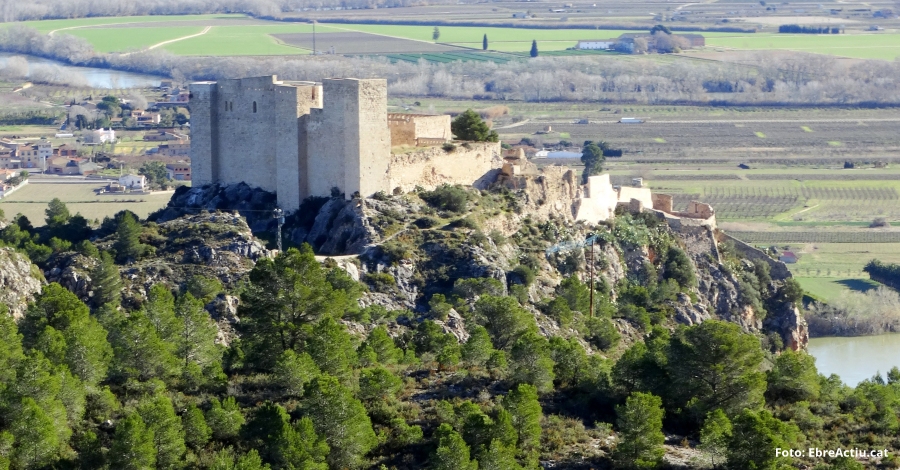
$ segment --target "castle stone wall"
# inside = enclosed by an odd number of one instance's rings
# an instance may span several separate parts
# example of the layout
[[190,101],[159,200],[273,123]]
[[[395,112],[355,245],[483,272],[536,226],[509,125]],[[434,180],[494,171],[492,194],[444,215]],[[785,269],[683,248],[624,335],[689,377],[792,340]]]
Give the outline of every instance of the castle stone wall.
[[450,128],[451,119],[449,115],[427,115],[392,113],[388,115],[388,124],[390,129],[392,146],[416,146],[429,145],[433,142],[445,142],[452,139]]
[[203,185],[215,182],[217,177],[216,158],[218,151],[216,147],[217,138],[213,138],[217,133],[217,109],[217,87],[215,82],[198,82],[190,85],[192,144],[190,149],[192,180],[195,185]]
[[471,185],[482,188],[494,181],[503,163],[501,156],[501,148],[499,143],[480,142],[482,143],[468,143],[468,148],[461,145],[449,153],[439,147],[422,148],[408,153],[392,154],[388,175],[388,187],[392,190],[398,188],[405,192],[412,191],[417,185],[429,190],[444,184],[454,184]]

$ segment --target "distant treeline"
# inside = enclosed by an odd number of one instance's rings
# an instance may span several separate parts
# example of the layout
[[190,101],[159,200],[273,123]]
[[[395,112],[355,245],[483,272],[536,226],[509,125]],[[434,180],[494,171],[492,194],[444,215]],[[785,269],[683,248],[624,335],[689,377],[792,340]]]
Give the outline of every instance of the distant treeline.
[[884,263],[878,260],[873,259],[863,268],[864,272],[868,273],[870,278],[880,283],[896,289],[900,289],[900,264]]
[[779,28],[779,33],[804,34],[840,34],[841,32],[840,28],[836,27],[812,27],[802,26],[794,24],[782,25]]
[[0,125],[52,125],[58,122],[64,117],[64,113],[60,111],[23,111],[21,112],[6,112],[0,115]]

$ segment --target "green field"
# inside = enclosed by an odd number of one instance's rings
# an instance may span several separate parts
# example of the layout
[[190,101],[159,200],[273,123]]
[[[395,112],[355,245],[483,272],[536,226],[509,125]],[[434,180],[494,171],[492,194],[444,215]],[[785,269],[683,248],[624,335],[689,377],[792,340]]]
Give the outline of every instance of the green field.
[[165,27],[118,28],[84,28],[65,31],[66,34],[81,37],[90,42],[98,52],[116,52],[142,49],[164,41],[199,33],[203,30],[203,27],[195,26],[167,26]]
[[[243,15],[185,15],[181,16],[155,16],[36,21],[23,23],[44,32],[59,31],[85,38],[99,51],[106,52],[136,49],[197,32],[205,26],[213,26],[206,35],[166,45],[165,49],[178,55],[284,55],[307,54],[307,50],[282,44],[269,34],[311,32],[309,24],[270,22],[254,24]],[[797,35],[770,33],[745,34],[725,33],[704,33],[708,47],[747,50],[790,50],[869,59],[893,59],[900,56],[900,32],[877,32],[834,35]],[[541,52],[561,51],[574,46],[578,40],[612,38],[631,31],[620,30],[564,29],[536,29],[493,27],[441,26],[438,42],[481,50],[483,35],[488,35],[490,50],[504,52],[529,52],[532,40],[537,40]],[[432,41],[433,26],[426,26],[319,23],[317,33],[355,31],[420,41]],[[227,24],[227,20],[242,20],[232,25]]]
[[239,19],[246,18],[246,15],[240,14],[208,14],[204,15],[170,15],[148,16],[115,17],[84,18],[60,20],[29,21],[21,23],[45,33],[66,28],[119,24],[150,23],[156,23],[190,21],[221,19]]
[[[263,26],[248,25],[228,26],[214,26],[204,35],[176,42],[163,46],[164,49],[175,54],[182,55],[237,56],[244,55],[285,55],[310,54],[308,50],[282,44],[269,34],[286,33],[307,33],[312,31],[312,26],[300,24],[275,24]],[[317,27],[317,32],[321,32],[325,28]]]
[[866,278],[831,278],[809,277],[796,277],[802,288],[809,294],[815,298],[827,301],[834,300],[840,297],[849,290],[851,291],[864,292],[871,289],[876,288],[879,284]]
[[740,35],[704,34],[707,38],[707,46],[711,46],[750,50],[787,50],[816,53],[864,59],[879,59],[892,60],[900,56],[900,34],[879,32],[868,34],[812,35],[807,34],[793,35],[789,34],[763,33],[748,35]]

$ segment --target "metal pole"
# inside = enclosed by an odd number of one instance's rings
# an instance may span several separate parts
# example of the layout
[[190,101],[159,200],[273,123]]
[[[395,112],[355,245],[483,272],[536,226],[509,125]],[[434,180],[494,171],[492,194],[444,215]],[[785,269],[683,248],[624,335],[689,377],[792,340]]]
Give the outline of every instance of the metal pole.
[[313,24],[313,55],[316,55],[316,22],[314,19]]
[[277,250],[282,253],[282,227],[284,223],[284,218],[282,209],[276,208],[273,212],[273,216],[277,221],[277,227],[276,238]]

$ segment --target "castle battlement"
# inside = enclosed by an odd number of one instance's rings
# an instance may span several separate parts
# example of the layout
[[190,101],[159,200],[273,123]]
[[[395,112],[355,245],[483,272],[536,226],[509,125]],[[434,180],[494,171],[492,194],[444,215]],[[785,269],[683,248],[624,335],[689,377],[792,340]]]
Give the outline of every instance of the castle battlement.
[[417,114],[387,113],[387,82],[383,79],[331,78],[321,82],[279,81],[275,75],[270,76],[191,83],[190,88],[191,125],[192,131],[191,159],[193,182],[198,185],[213,183],[229,184],[242,182],[277,194],[279,206],[289,212],[298,209],[302,200],[310,196],[330,196],[335,188],[349,197],[356,194],[366,197],[380,191],[388,192],[416,184],[410,178],[406,159],[392,156],[391,147],[423,147],[431,162],[420,179],[425,180],[470,185],[480,181],[479,175],[448,169],[471,167],[472,171],[499,168],[499,144],[488,144],[492,148],[444,155],[432,150],[451,140],[450,116]]

